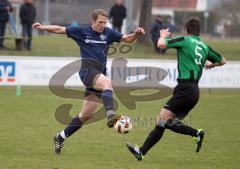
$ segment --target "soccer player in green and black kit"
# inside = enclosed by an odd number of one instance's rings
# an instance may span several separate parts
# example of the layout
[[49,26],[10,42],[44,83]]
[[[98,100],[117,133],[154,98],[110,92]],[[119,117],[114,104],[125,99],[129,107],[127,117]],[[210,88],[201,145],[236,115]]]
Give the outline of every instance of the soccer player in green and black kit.
[[195,152],[199,152],[204,138],[205,132],[203,129],[195,129],[185,124],[181,121],[197,103],[199,98],[199,92],[198,83],[201,76],[203,68],[210,69],[216,66],[221,66],[225,64],[225,60],[222,56],[217,53],[207,44],[203,42],[199,36],[200,34],[200,21],[196,18],[190,18],[185,24],[185,29],[187,33],[187,36],[180,36],[172,38],[168,38],[170,34],[168,29],[164,29],[160,31],[161,35],[158,42],[158,46],[162,49],[170,48],[174,48],[177,50],[178,66],[178,85],[174,89],[173,95],[160,112],[157,118],[155,127],[150,133],[141,147],[127,143],[126,144],[129,150],[139,161],[143,159],[144,155],[160,140],[166,128],[167,129],[182,134],[191,136],[195,138],[197,147]]

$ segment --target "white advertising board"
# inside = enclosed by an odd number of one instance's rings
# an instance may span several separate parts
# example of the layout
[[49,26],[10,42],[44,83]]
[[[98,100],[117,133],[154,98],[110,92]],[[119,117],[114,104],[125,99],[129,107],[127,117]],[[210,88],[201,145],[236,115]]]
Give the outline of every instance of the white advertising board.
[[[67,57],[20,57],[0,56],[0,85],[9,86],[15,85],[32,86],[49,86],[49,81],[53,75],[63,68],[71,63],[79,60],[79,58]],[[199,84],[199,87],[204,88],[240,88],[240,62],[229,61],[226,65],[209,70],[204,70],[202,77]],[[161,78],[157,76],[152,78],[160,78],[159,83],[163,84],[170,87],[174,87],[177,83],[176,79],[178,74],[177,69],[177,62],[174,60],[167,60],[127,59],[127,65],[126,69],[130,70],[134,67],[145,67],[147,75],[147,68],[160,68],[159,70],[163,69],[167,72],[167,76],[161,81]],[[82,86],[77,70],[76,73],[70,77],[67,81],[65,85],[70,86]],[[107,76],[116,78],[122,74],[117,73],[113,74],[115,67],[111,69],[113,59],[109,59],[107,65]],[[127,77],[126,82],[130,83],[146,77],[138,73],[136,76],[130,76],[126,70],[128,79]]]

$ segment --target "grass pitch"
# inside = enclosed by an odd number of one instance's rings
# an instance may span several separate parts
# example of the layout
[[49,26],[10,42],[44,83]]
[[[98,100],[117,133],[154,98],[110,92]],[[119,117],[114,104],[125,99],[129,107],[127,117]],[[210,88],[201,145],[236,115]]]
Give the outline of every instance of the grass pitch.
[[[134,122],[134,128],[129,134],[123,135],[119,134],[113,129],[108,129],[106,125],[106,120],[102,120],[92,124],[85,126],[66,141],[61,156],[53,154],[53,149],[52,136],[65,127],[64,125],[58,123],[54,117],[54,113],[57,107],[64,103],[70,103],[74,104],[72,115],[77,114],[83,101],[60,98],[54,95],[46,88],[23,87],[21,97],[15,97],[15,88],[11,87],[0,87],[0,169],[138,169],[213,169],[237,169],[240,165],[239,159],[240,131],[240,111],[239,106],[240,94],[240,90],[214,90],[210,93],[207,91],[202,91],[200,100],[197,106],[191,112],[191,122],[193,127],[200,128],[205,128],[207,133],[200,153],[196,154],[194,145],[191,137],[181,135],[166,131],[163,138],[145,157],[143,161],[139,162],[130,154],[124,144],[127,140],[132,143],[142,144],[148,134],[153,129],[154,125],[150,119],[155,117],[168,98],[158,101],[152,102],[138,103],[136,110],[131,111],[126,109],[121,103],[117,113],[125,112],[125,114],[131,117]],[[185,119],[189,123],[189,116]]]

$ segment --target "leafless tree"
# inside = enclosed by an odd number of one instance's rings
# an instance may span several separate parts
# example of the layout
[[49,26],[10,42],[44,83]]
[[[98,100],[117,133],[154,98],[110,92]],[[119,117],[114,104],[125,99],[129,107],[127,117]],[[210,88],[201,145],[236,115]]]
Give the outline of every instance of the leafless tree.
[[150,30],[152,18],[152,0],[141,0],[142,2],[141,6],[140,17],[139,26],[143,27],[145,29],[146,33],[146,35],[145,36],[141,36],[138,41],[138,42],[147,46],[151,45],[151,41]]

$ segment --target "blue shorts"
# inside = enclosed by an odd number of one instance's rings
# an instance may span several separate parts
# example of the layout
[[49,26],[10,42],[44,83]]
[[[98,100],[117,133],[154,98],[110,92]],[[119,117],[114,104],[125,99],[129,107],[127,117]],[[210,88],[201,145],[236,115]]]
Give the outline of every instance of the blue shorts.
[[97,90],[93,88],[93,83],[94,79],[98,74],[102,74],[106,75],[106,67],[105,65],[103,66],[96,61],[90,60],[83,60],[81,68],[79,72],[79,75],[82,82],[85,85],[86,89],[85,93],[85,97],[92,93],[93,93],[100,98],[101,98],[101,95],[102,91]]

